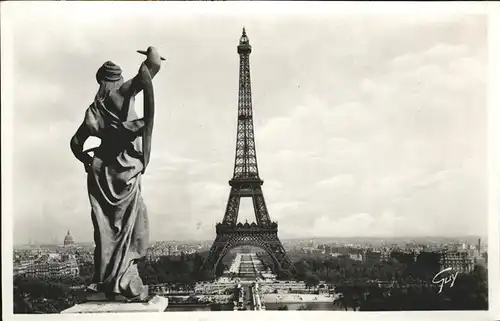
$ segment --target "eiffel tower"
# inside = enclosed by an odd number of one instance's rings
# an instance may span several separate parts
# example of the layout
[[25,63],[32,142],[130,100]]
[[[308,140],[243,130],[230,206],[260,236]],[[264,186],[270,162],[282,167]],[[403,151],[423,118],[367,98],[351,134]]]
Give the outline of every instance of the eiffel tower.
[[[277,235],[278,224],[271,221],[262,190],[263,181],[259,176],[255,145],[253,121],[249,57],[251,52],[251,47],[244,27],[237,49],[240,58],[239,85],[238,116],[237,138],[233,178],[228,182],[231,188],[224,217],[222,223],[216,224],[216,238],[205,261],[204,267],[214,274],[222,258],[233,248],[244,245],[256,246],[264,250],[270,256],[273,261],[276,271],[280,274],[284,271],[292,272],[294,269]],[[242,197],[252,197],[256,223],[237,223],[240,201]]]

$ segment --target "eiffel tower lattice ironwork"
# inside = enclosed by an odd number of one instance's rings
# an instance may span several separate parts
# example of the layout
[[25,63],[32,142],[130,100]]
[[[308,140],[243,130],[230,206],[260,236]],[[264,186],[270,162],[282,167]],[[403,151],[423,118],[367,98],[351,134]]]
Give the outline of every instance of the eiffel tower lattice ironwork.
[[[277,235],[278,224],[271,221],[262,190],[263,181],[259,176],[257,161],[254,135],[249,57],[251,52],[251,47],[244,27],[237,49],[240,57],[237,135],[234,171],[233,177],[229,182],[231,188],[224,217],[222,223],[216,224],[216,237],[205,262],[204,267],[214,273],[221,259],[233,248],[243,245],[249,245],[261,248],[270,256],[278,273],[285,271],[293,272],[294,268],[284,249],[282,244]],[[252,197],[256,222],[249,224],[237,223],[241,197]]]

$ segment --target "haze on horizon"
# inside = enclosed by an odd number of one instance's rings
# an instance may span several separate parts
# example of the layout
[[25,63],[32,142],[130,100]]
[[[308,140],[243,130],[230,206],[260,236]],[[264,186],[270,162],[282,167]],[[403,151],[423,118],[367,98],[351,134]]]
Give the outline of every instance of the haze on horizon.
[[[374,236],[434,236],[487,235],[487,106],[486,102],[487,20],[481,16],[448,16],[430,18],[421,16],[337,16],[326,14],[313,17],[257,15],[176,15],[167,11],[121,10],[112,15],[96,12],[91,20],[68,5],[40,16],[34,4],[32,8],[16,12],[14,34],[13,100],[15,140],[13,144],[14,243],[27,243],[30,238],[41,243],[63,238],[69,228],[76,242],[91,242],[93,235],[84,168],[71,154],[69,143],[96,91],[95,72],[104,61],[112,60],[122,67],[126,79],[133,76],[143,58],[135,52],[154,44],[167,59],[154,81],[157,108],[150,167],[143,178],[143,195],[149,212],[152,240],[212,240],[215,236],[215,223],[222,220],[230,188],[227,182],[232,176],[235,149],[239,59],[236,50],[242,27],[246,28],[253,50],[250,58],[258,166],[271,219],[279,222],[279,238]],[[250,201],[243,200],[239,220],[253,222]],[[141,95],[137,98],[136,109],[141,113]]]

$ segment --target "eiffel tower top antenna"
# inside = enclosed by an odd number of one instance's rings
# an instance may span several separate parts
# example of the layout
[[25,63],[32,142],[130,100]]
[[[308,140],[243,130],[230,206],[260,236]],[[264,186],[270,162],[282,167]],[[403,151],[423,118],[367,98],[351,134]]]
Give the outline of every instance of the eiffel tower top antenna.
[[245,27],[243,27],[242,31],[242,35],[241,35],[238,48],[238,52],[240,55],[243,54],[250,54],[252,50],[250,45],[248,36],[247,36]]
[[243,27],[237,50],[240,57],[239,80],[238,107],[238,121],[234,171],[233,178],[228,182],[231,186],[242,183],[243,181],[247,182],[251,181],[262,186],[263,182],[259,176],[256,153],[254,132],[253,117],[252,94],[251,88],[250,65],[250,61],[249,57],[252,50],[246,31],[245,27]]

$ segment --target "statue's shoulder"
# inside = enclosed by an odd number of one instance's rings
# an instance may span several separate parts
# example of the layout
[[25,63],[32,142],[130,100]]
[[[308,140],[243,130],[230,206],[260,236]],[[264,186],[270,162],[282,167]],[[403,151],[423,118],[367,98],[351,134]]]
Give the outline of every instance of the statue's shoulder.
[[92,136],[97,136],[100,131],[100,129],[104,126],[104,122],[103,118],[102,111],[99,106],[99,101],[94,101],[96,102],[91,103],[87,109],[86,108],[84,122],[87,128],[90,132]]
[[95,101],[90,104],[89,105],[85,112],[86,117],[97,114],[99,111],[98,103]]

